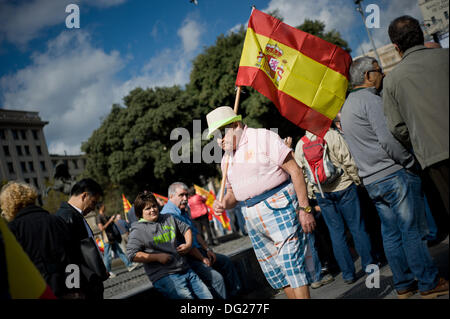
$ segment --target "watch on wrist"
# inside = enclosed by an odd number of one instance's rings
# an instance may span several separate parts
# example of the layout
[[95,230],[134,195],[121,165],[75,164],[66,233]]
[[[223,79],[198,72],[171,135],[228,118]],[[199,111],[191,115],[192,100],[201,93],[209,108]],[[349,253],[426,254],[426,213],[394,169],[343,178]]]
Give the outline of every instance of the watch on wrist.
[[312,207],[310,206],[303,207],[299,206],[298,210],[303,210],[305,213],[310,214],[312,211]]

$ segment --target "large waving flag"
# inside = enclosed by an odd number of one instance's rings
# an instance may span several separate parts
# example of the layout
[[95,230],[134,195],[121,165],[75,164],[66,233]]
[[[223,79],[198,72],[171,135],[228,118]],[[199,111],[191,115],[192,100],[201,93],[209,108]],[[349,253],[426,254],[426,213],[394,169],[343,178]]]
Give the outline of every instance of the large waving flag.
[[208,207],[210,211],[210,215],[209,216],[211,221],[211,215],[215,217],[216,219],[220,221],[221,225],[226,229],[231,230],[230,220],[227,215],[225,211],[220,215],[216,215],[213,210],[212,206],[216,198],[216,197],[212,191],[208,191],[205,189],[199,186],[194,184],[194,187],[196,191],[196,194],[203,196],[207,199],[205,203],[207,207]]
[[253,8],[249,22],[236,81],[236,86],[251,86],[272,101],[283,116],[298,126],[319,136],[323,137],[345,101],[345,97],[348,84],[348,71],[352,60],[350,55],[341,48],[317,37],[292,27],[271,16]]

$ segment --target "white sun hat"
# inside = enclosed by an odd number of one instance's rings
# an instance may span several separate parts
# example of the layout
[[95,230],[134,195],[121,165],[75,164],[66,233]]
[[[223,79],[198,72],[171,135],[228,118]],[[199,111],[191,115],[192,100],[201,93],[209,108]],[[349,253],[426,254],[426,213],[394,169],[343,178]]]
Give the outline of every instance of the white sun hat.
[[208,127],[208,138],[212,138],[214,131],[224,126],[234,122],[242,120],[242,116],[235,113],[231,107],[227,106],[220,106],[207,114],[206,116]]

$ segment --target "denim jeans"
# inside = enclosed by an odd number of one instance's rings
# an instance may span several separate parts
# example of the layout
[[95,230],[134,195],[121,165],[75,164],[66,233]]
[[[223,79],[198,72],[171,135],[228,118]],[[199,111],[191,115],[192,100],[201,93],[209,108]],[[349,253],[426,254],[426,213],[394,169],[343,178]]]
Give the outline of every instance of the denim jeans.
[[[216,253],[216,260],[212,267],[209,267],[199,260],[191,256],[188,257],[188,262],[190,266],[207,286],[213,294],[214,298],[225,299],[235,296],[241,288],[241,282],[236,270],[230,258],[224,255]],[[206,256],[206,252],[202,249],[199,249],[202,255]]]
[[132,264],[122,250],[119,244],[119,243],[114,242],[116,243],[105,243],[104,246],[104,251],[103,260],[105,264],[107,271],[110,272],[111,270],[111,262],[112,258],[111,253],[111,249],[114,251],[115,255],[120,257],[120,258],[126,266],[126,267],[130,267]]
[[211,299],[213,298],[210,292],[207,287],[198,276],[195,272],[190,269],[185,272],[167,275],[152,283],[157,290],[170,299]]
[[438,229],[433,216],[426,196],[424,195],[425,212],[428,229],[428,233],[425,239],[428,241],[431,241],[437,239],[437,233]]
[[313,273],[307,272],[308,278],[308,279],[311,283],[315,282],[319,282],[322,278],[321,277],[321,273],[322,267],[321,262],[319,258],[317,248],[316,250],[315,236],[314,232],[307,235],[308,239],[308,244],[311,251],[312,258],[309,262],[309,258],[306,259],[306,263],[312,262],[311,266],[307,265],[307,269],[308,268],[314,269]]
[[403,169],[365,186],[376,207],[381,220],[383,243],[388,262],[393,274],[394,287],[398,290],[407,288],[414,284],[414,279],[417,278],[420,292],[435,288],[438,281],[438,271],[430,256],[425,238],[427,231],[424,200],[421,187],[421,181],[418,176],[404,169]]
[[356,185],[354,184],[341,191],[324,193],[324,199],[320,194],[316,194],[316,199],[320,208],[325,221],[329,230],[333,248],[334,255],[339,266],[344,280],[351,280],[355,278],[355,267],[346,239],[344,222],[346,223],[353,237],[356,250],[361,258],[362,269],[365,270],[368,265],[373,263],[371,243],[368,235],[365,229],[364,221],[361,217],[360,203],[357,191]]

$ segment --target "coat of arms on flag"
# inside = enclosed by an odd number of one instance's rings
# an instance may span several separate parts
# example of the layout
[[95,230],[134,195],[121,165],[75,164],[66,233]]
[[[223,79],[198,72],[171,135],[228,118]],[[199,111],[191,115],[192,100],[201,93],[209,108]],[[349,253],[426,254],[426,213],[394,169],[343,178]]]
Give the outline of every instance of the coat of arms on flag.
[[248,26],[236,81],[236,86],[251,86],[274,103],[282,115],[296,125],[317,135],[323,137],[345,101],[346,92],[348,84],[348,72],[352,60],[350,55],[343,49],[322,39],[292,27],[271,16],[253,8]]

